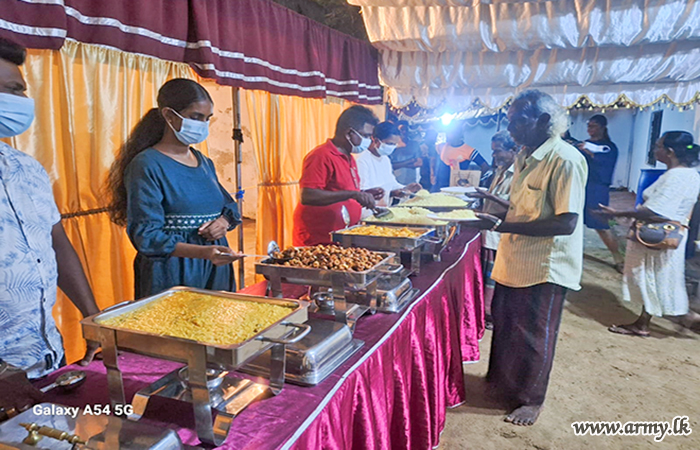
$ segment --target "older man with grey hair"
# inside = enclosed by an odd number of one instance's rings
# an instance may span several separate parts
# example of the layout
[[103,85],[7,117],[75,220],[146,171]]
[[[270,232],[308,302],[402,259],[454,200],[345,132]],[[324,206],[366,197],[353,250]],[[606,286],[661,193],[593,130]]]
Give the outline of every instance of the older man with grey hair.
[[582,272],[583,244],[582,216],[584,207],[587,167],[585,159],[576,149],[562,140],[560,136],[567,128],[566,112],[548,95],[535,89],[520,93],[508,111],[509,131],[515,142],[524,147],[516,158],[509,206],[503,222],[499,219],[492,228],[502,233],[492,276],[496,283],[492,307],[493,327],[492,345],[487,379],[511,404],[514,409],[505,420],[518,425],[532,425],[538,417],[545,398],[565,296],[568,290],[579,290]]

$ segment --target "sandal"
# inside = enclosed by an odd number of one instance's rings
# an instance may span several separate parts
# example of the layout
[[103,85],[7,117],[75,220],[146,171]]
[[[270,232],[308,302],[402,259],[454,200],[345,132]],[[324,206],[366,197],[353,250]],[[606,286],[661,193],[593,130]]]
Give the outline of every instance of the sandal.
[[646,337],[650,336],[649,331],[644,331],[634,328],[630,328],[634,325],[613,325],[608,328],[610,332],[623,335]]
[[622,263],[615,263],[614,266],[615,270],[620,274],[624,274],[624,262],[620,262]]

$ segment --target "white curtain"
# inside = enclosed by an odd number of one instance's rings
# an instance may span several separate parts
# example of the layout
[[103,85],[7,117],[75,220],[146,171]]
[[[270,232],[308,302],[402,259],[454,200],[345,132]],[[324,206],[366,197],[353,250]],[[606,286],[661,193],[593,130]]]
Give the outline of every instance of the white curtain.
[[452,108],[466,108],[478,99],[487,106],[496,108],[516,92],[528,88],[538,88],[552,93],[563,105],[570,106],[582,95],[587,95],[595,103],[611,103],[623,94],[637,104],[650,104],[665,94],[676,103],[691,102],[700,90],[700,0],[574,0],[514,2],[494,0],[490,3],[462,0],[350,0],[361,6],[370,39],[381,52],[381,81],[387,88],[388,99],[396,106],[403,106],[412,100],[431,108],[446,102]]

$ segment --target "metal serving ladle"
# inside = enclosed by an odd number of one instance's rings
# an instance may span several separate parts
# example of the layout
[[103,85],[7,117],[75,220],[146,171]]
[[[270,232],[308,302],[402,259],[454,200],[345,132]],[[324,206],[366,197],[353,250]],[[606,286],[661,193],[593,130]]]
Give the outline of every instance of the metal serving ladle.
[[374,214],[374,217],[378,219],[381,218],[388,216],[393,215],[393,214],[390,209],[387,208],[377,207],[372,210]]
[[58,387],[59,388],[64,391],[69,391],[74,389],[81,385],[85,381],[86,377],[86,372],[77,370],[67,372],[61,375],[52,383],[40,389],[44,393],[45,393]]
[[[375,207],[372,211],[375,218],[382,218],[393,214],[390,209],[386,208],[379,207]],[[350,215],[345,205],[341,206],[341,216],[344,222],[346,228],[348,228],[350,224]]]
[[[236,255],[242,257],[265,258],[269,258],[276,262],[285,262],[290,260],[292,258],[275,258],[273,255],[278,252],[280,252],[280,248],[278,244],[274,241],[270,241],[268,245],[267,251],[267,255],[253,254],[242,254]],[[219,252],[220,255],[225,256],[235,256],[232,254],[223,252]]]
[[351,221],[349,212],[346,206],[342,204],[341,211],[341,216],[347,230],[348,226],[349,228],[350,221]]
[[267,249],[267,256],[275,263],[281,263],[286,262],[292,259],[291,257],[278,258],[273,255],[282,251],[275,240],[269,242]]

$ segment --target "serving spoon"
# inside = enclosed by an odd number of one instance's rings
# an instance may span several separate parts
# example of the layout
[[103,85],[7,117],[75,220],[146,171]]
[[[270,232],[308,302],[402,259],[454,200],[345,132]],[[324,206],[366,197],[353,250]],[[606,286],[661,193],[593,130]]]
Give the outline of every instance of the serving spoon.
[[58,387],[63,391],[69,391],[74,389],[81,385],[85,381],[86,377],[86,372],[77,370],[75,371],[70,371],[63,374],[56,378],[54,382],[40,389],[44,393],[45,393]]

